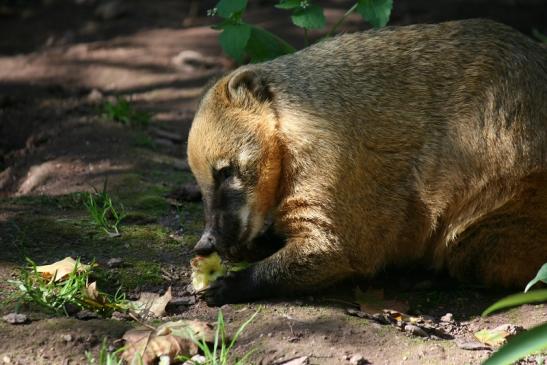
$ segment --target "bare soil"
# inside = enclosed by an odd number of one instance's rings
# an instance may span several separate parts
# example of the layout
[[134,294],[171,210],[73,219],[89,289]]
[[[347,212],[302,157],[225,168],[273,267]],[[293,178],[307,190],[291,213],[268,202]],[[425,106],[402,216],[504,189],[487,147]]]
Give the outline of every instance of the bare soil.
[[[193,181],[185,160],[185,141],[202,87],[211,78],[235,66],[223,56],[205,10],[214,6],[215,1],[200,1],[196,13],[192,13],[190,1],[123,1],[118,15],[105,19],[94,14],[102,2],[58,0],[35,2],[0,0],[0,195],[0,299],[6,299],[12,290],[8,283],[28,256],[41,265],[68,256],[80,256],[85,261],[97,260],[108,275],[104,289],[121,287],[132,297],[144,290],[161,292],[171,285],[175,296],[189,298],[189,303],[171,307],[165,320],[188,318],[214,321],[218,310],[198,301],[193,303],[188,291],[190,250],[202,230],[202,210],[200,202],[182,201],[173,206],[170,193]],[[547,321],[547,308],[543,305],[525,306],[481,319],[482,310],[505,294],[461,285],[421,268],[387,272],[370,283],[351,281],[331,290],[307,297],[221,307],[232,330],[260,308],[258,317],[240,339],[236,351],[239,355],[255,348],[251,364],[273,364],[306,354],[311,364],[348,364],[351,356],[359,353],[372,364],[478,364],[490,355],[490,350],[463,350],[457,343],[470,342],[475,331],[507,323],[529,327]],[[32,318],[28,324],[10,325],[0,320],[0,361],[12,364],[85,364],[85,351],[96,353],[104,337],[111,344],[136,323],[109,319],[82,320],[47,316],[30,308],[20,308]],[[529,35],[534,28],[546,33],[547,3],[540,1],[448,1],[444,2],[396,0],[391,24],[406,24],[485,16],[510,24]],[[353,291],[356,286],[384,288],[386,298],[409,303],[411,313],[431,316],[437,323],[445,313],[453,313],[455,320],[448,331],[454,339],[435,339],[412,336],[393,325],[385,325],[347,314],[347,308],[355,308]],[[103,187],[105,179],[116,202],[121,202],[129,214],[122,226],[122,237],[109,238],[92,224],[81,202],[81,192]],[[301,33],[292,26],[283,11],[272,10],[271,1],[252,2],[246,18],[278,33],[300,48],[305,43]],[[101,117],[102,104],[119,96],[129,98],[138,110],[153,113],[152,124],[145,130],[124,126]],[[349,7],[347,1],[323,1],[330,25]],[[350,17],[344,31],[366,28],[357,16]],[[115,256],[124,259],[122,267],[109,269],[103,264]],[[192,62],[184,62],[184,52],[197,52]],[[15,309],[10,305],[0,308],[2,315]],[[537,363],[533,356],[524,362]]]

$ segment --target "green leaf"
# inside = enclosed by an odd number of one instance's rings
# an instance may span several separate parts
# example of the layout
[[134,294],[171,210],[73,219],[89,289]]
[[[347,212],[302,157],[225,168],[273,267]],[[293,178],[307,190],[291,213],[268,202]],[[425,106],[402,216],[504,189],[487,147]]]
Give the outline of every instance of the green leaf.
[[540,269],[534,279],[531,280],[527,285],[524,291],[525,293],[534,285],[539,282],[547,283],[547,263],[545,263]]
[[359,0],[356,10],[362,16],[364,20],[368,22],[375,28],[379,28],[385,26],[388,22],[390,17],[393,4],[393,0]]
[[483,365],[502,365],[511,364],[520,359],[530,354],[547,350],[547,323],[544,323],[525,332],[515,337],[483,363]]
[[547,35],[544,34],[539,31],[538,29],[534,28],[532,30],[532,34],[535,38],[541,42],[546,43],[547,43]]
[[301,7],[301,0],[282,0],[280,3],[275,5],[275,7],[281,9],[288,10],[296,8]]
[[295,52],[296,49],[282,39],[260,27],[252,26],[251,35],[247,44],[246,51],[251,57],[251,62],[256,63],[265,61],[276,58],[282,55]]
[[217,14],[222,17],[227,18],[231,17],[235,13],[240,12],[246,9],[247,5],[247,0],[220,0],[217,4],[216,8],[217,10]]
[[521,293],[508,296],[500,300],[489,307],[482,313],[482,316],[486,316],[490,314],[495,311],[520,305],[525,304],[542,302],[547,301],[547,289],[543,289],[541,290],[536,290],[525,293]]
[[243,57],[245,54],[245,49],[249,40],[251,32],[251,27],[246,24],[230,24],[224,26],[222,32],[219,37],[219,41],[225,53],[236,60],[239,64],[243,61]]
[[319,29],[324,27],[326,22],[323,10],[320,6],[314,4],[307,7],[296,10],[291,17],[293,23],[297,26],[307,29]]

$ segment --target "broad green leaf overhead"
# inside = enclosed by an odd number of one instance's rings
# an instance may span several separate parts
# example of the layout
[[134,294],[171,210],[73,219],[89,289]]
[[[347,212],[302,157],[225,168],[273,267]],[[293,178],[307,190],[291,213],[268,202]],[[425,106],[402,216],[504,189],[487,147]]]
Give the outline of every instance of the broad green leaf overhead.
[[390,17],[391,11],[393,4],[393,0],[359,0],[358,5],[356,9],[358,13],[362,16],[364,20],[368,22],[375,28],[379,28],[385,26],[388,22]]
[[261,28],[252,26],[250,38],[248,41],[246,49],[247,53],[251,56],[251,62],[255,63],[273,59],[279,56],[295,52],[296,49],[282,39],[267,31]]
[[276,8],[288,10],[300,7],[301,5],[301,0],[285,0],[283,1],[282,1],[278,4],[275,5]]
[[531,280],[527,285],[524,291],[524,292],[528,292],[529,289],[534,285],[539,282],[547,283],[547,263],[545,263],[540,269],[534,279]]
[[309,29],[319,29],[324,27],[326,22],[323,10],[320,6],[314,4],[294,11],[291,17],[293,23],[298,26],[302,28]]
[[530,354],[547,350],[547,323],[533,328],[513,338],[504,346],[483,363],[483,365],[504,365],[511,364],[520,359]]
[[219,39],[221,45],[224,51],[238,62],[241,63],[245,54],[245,49],[249,40],[251,32],[251,27],[246,24],[233,24],[229,25],[225,25],[223,28],[223,32],[220,34]]
[[220,0],[217,4],[216,8],[218,15],[225,18],[229,18],[233,14],[245,10],[247,4],[247,0]]
[[491,313],[499,310],[508,308],[524,304],[534,303],[538,303],[547,301],[547,289],[540,290],[536,290],[525,293],[521,293],[508,296],[500,300],[489,307],[481,314],[484,316],[488,315]]

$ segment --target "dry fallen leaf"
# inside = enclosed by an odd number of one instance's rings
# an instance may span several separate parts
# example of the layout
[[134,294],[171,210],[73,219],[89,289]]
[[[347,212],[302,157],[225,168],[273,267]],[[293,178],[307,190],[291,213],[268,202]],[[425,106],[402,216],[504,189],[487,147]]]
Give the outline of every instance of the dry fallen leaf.
[[503,324],[493,329],[484,329],[477,332],[474,335],[479,341],[485,344],[492,346],[499,346],[506,342],[507,338],[516,335],[521,332],[524,331],[523,327],[510,324]]
[[185,356],[190,357],[198,353],[198,348],[189,337],[190,332],[197,338],[202,338],[209,343],[214,339],[213,327],[205,322],[180,320],[181,321],[169,322],[162,325],[155,330],[145,327],[133,329],[126,332],[122,338],[126,341],[122,357],[125,361],[130,364],[135,360],[137,361],[141,360],[143,365],[155,364],[160,357],[167,357],[172,361],[179,356]]
[[44,279],[48,280],[54,277],[56,279],[53,281],[62,281],[71,273],[77,268],[77,272],[82,272],[88,270],[89,266],[79,263],[71,257],[67,257],[62,260],[49,265],[37,266],[35,271],[39,272]]
[[483,329],[483,330],[476,332],[474,335],[479,341],[485,344],[492,346],[498,346],[504,343],[509,335],[510,334],[502,330],[495,330]]
[[409,314],[402,313],[398,311],[386,309],[382,311],[387,314],[392,318],[397,321],[401,321],[406,322],[413,324],[422,323],[420,322],[425,322],[424,318],[420,316],[417,317],[408,315]]
[[145,318],[152,316],[159,317],[163,316],[165,313],[165,309],[167,305],[172,298],[171,288],[170,286],[163,296],[156,293],[145,292],[141,293],[140,298],[136,301],[132,301],[131,305],[137,314],[142,317]]

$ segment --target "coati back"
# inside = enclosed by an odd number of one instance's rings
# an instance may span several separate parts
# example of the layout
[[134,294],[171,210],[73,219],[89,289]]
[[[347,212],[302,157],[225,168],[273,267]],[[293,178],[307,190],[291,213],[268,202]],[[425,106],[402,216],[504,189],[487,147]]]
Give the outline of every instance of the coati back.
[[529,280],[547,258],[547,50],[509,27],[488,20],[468,20],[429,25],[394,27],[336,37],[272,61],[240,67],[215,83],[203,96],[188,139],[188,161],[205,197],[206,229],[195,250],[203,255],[215,250],[227,258],[240,259],[256,248],[282,240],[284,247],[247,269],[218,280],[204,295],[211,305],[314,290],[355,274],[371,276],[388,265],[400,265],[419,260],[462,279],[482,280],[489,285],[514,286]]

